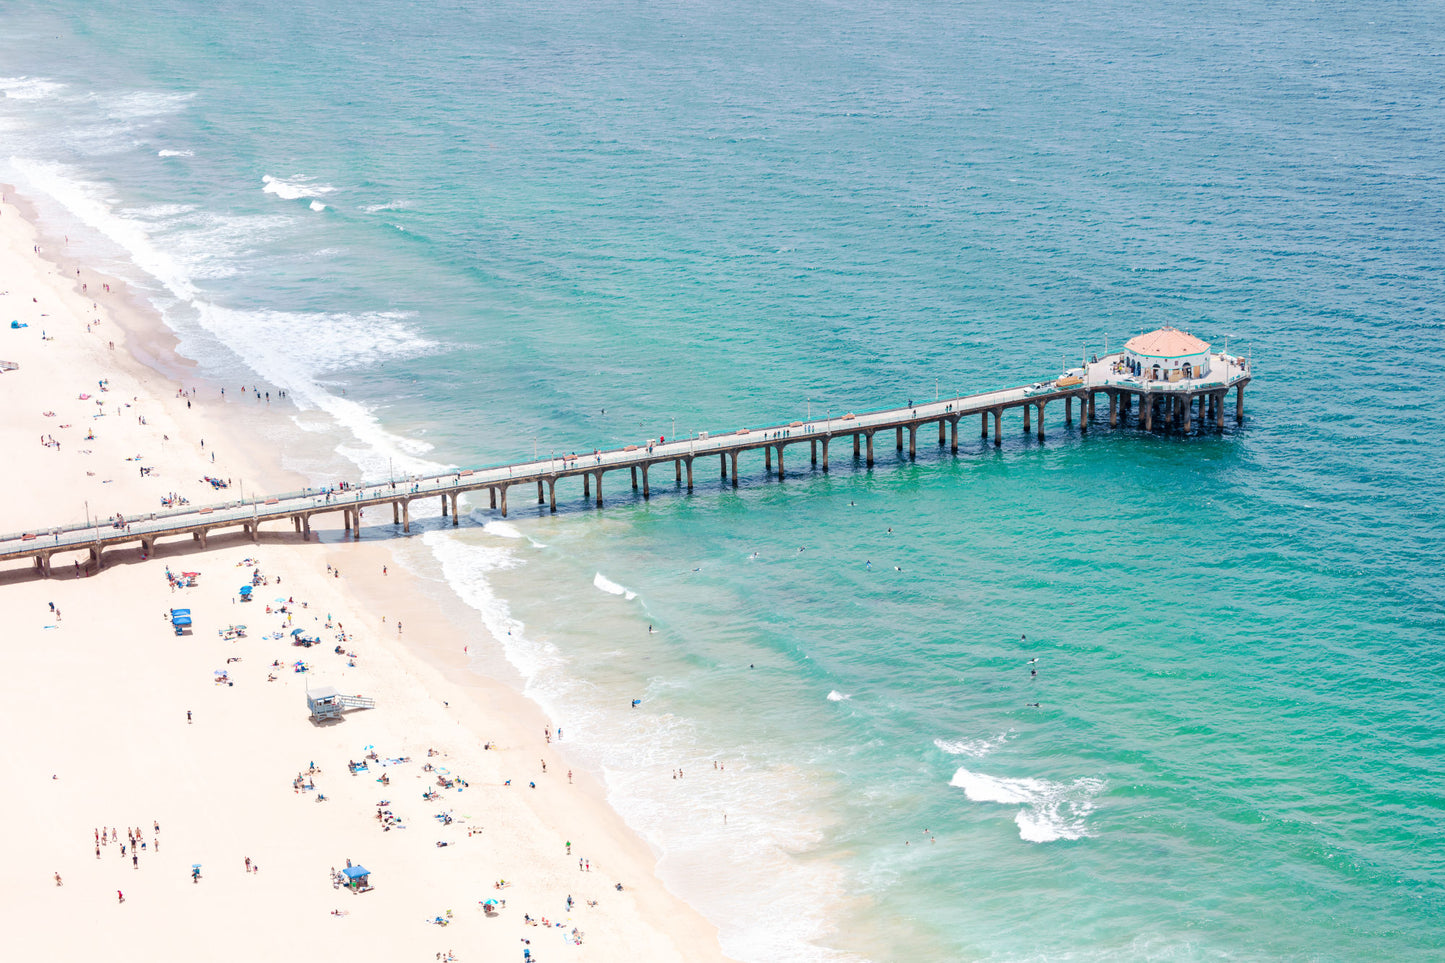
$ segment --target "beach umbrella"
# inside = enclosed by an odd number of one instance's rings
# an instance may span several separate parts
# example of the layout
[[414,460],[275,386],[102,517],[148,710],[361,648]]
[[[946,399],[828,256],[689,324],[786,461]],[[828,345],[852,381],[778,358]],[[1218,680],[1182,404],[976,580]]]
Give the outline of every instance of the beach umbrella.
[[489,907],[494,907],[498,905],[497,901],[494,899],[489,899],[485,901],[484,900],[483,905]]
[[298,628],[292,631],[291,635],[294,637],[302,634],[304,629]]

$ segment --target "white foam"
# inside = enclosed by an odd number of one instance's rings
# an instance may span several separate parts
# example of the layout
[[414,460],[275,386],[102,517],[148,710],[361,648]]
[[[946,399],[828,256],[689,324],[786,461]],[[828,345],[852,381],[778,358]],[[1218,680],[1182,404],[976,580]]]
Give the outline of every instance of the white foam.
[[959,768],[949,785],[963,789],[969,801],[1022,807],[1014,817],[1022,840],[1039,843],[1065,839],[1079,839],[1090,835],[1085,820],[1095,807],[1094,797],[1106,787],[1103,780],[1087,777],[1064,783],[1032,778],[1016,778],[996,777]]
[[312,211],[319,212],[326,210],[327,205],[318,201],[314,200],[310,202],[309,207]]
[[493,520],[487,520],[483,526],[483,530],[492,535],[510,539],[520,539],[524,537],[522,533],[512,525],[504,522]]
[[175,157],[190,157],[194,156],[194,152],[190,150],[161,149],[157,152],[157,156],[164,158]]
[[1010,730],[992,739],[979,739],[951,740],[935,739],[933,744],[944,752],[955,755],[963,755],[975,758],[982,758],[1005,744],[1012,736],[1014,730]]
[[844,701],[852,698],[852,696],[843,694],[835,690],[828,692],[827,699],[828,701],[835,702]]
[[0,92],[7,98],[17,100],[36,100],[48,98],[65,89],[63,84],[42,79],[22,76],[18,77],[0,78]]
[[335,188],[325,184],[312,184],[308,178],[298,176],[287,180],[267,174],[263,176],[263,191],[287,200],[322,196],[333,192]]
[[[321,409],[365,446],[342,451],[364,470],[378,476],[390,467],[403,474],[441,470],[444,466],[419,458],[433,446],[387,432],[368,408],[326,390],[320,379],[324,374],[354,367],[374,367],[393,360],[427,354],[439,347],[411,329],[409,315],[393,312],[291,312],[268,309],[241,310],[218,305],[203,298],[195,279],[225,275],[244,252],[289,222],[284,218],[226,217],[170,207],[118,214],[104,186],[86,180],[64,165],[11,157],[10,166],[28,189],[50,196],[78,220],[122,249],[132,264],[161,285],[167,294],[193,308],[199,327],[277,387],[287,390],[291,401],[303,410]],[[161,304],[168,321],[174,315]],[[165,237],[164,251],[155,236]]]
[[593,585],[597,588],[612,595],[623,596],[628,602],[636,598],[636,593],[610,580],[598,572],[594,576]]

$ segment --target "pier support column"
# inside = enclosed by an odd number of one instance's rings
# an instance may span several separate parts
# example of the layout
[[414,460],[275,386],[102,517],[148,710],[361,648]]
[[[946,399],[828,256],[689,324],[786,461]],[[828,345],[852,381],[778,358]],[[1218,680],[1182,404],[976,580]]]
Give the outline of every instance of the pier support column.
[[908,453],[911,460],[916,458],[916,445],[917,425],[909,425],[908,430],[909,446]]
[[545,504],[543,479],[538,479],[537,483],[537,505]]
[[635,465],[630,468],[631,476],[632,489],[635,491],[639,488],[638,481],[637,467]]
[[1152,396],[1148,395],[1140,397],[1140,412],[1143,418],[1143,427],[1146,432],[1152,432],[1153,428],[1153,420],[1154,400]]
[[738,462],[740,451],[734,450],[731,454],[731,458],[732,462],[731,466],[732,474],[732,487],[736,488],[739,486],[738,477]]
[[1001,430],[1002,408],[992,408],[993,424],[993,435],[995,447],[1001,447]]
[[859,433],[854,432],[853,435],[853,456],[856,461],[861,455],[861,441]]
[[981,438],[986,439],[989,437],[989,411],[980,412],[981,424]]
[[693,489],[693,461],[691,457],[685,460],[686,465],[687,483],[687,489],[690,493]]
[[583,481],[583,492],[584,500],[590,498],[590,481],[591,477],[590,473],[585,473],[582,475]]
[[1042,442],[1045,438],[1045,408],[1046,402],[1042,401],[1037,403],[1037,439]]
[[352,518],[350,509],[343,509],[344,531],[345,534],[350,534],[352,527]]
[[603,472],[599,469],[596,473],[596,508],[603,508]]
[[772,446],[765,446],[763,450],[765,455],[765,471],[767,474],[771,474],[772,468]]
[[810,440],[810,450],[811,464],[816,468],[818,461],[818,444],[816,439]]
[[[1065,398],[1065,424],[1067,425],[1072,424],[1072,396],[1070,396]],[[1082,405],[1081,407],[1081,415],[1082,413]]]
[[[401,508],[403,528],[404,533],[410,533],[409,518],[409,500],[401,502]],[[495,490],[493,490],[494,502],[493,507],[495,507]]]
[[824,437],[822,440],[822,471],[826,474],[829,470],[829,453],[830,437]]
[[506,518],[508,513],[507,502],[507,486],[502,486],[500,492],[500,509],[502,517]]
[[458,526],[458,502],[459,494],[454,492],[450,495],[451,503],[451,510],[454,527]]
[[640,466],[641,470],[642,486],[643,496],[645,500],[650,499],[649,472],[649,464],[645,463]]
[[1223,391],[1215,394],[1213,401],[1213,412],[1216,429],[1222,430],[1223,422],[1223,406],[1225,394]]
[[874,463],[874,455],[873,432],[866,432],[866,466],[871,468]]
[[548,491],[550,507],[550,512],[555,514],[557,510],[556,501],[555,488],[557,479],[554,477],[548,479]]
[[1193,396],[1186,396],[1181,399],[1181,404],[1183,416],[1183,422],[1182,426],[1184,434],[1189,434],[1192,429],[1192,421],[1194,402]]
[[777,473],[779,482],[784,480],[784,445],[777,445],[777,460],[778,464]]
[[957,454],[958,448],[958,418],[954,418],[949,421],[950,435],[950,446],[952,454]]
[[102,567],[102,549],[98,546],[90,548],[90,562],[94,569],[94,573],[98,573]]
[[896,439],[896,451],[901,452],[903,448],[903,428],[900,426],[895,429]]
[[938,425],[938,444],[941,449],[946,443],[946,432],[945,419],[940,419]]
[[1086,415],[1088,410],[1086,406],[1088,403],[1081,395],[1080,402],[1080,416],[1079,429],[1081,434],[1087,434],[1090,422],[1090,418]]
[[399,503],[395,501],[392,501],[393,513],[393,524],[400,524],[400,512]]
[[1242,383],[1236,387],[1236,423],[1242,423],[1245,415],[1244,396],[1244,384]]
[[728,457],[726,453],[720,453],[721,473],[721,479],[728,479]]
[[1111,428],[1116,428],[1118,424],[1118,393],[1115,391],[1108,392],[1109,404],[1109,419]]
[[1032,405],[1027,403],[1022,406],[1023,416],[1023,432],[1028,433],[1031,429],[1031,419]]
[[680,459],[674,459],[675,475],[675,485],[680,488],[682,483],[682,460]]
[[52,574],[51,563],[51,556],[48,554],[40,556],[35,559],[37,567],[41,572],[43,577],[50,578]]
[[488,489],[489,493],[489,499],[490,509],[496,510],[497,506],[497,489],[494,487]]
[[443,518],[447,517],[448,513],[447,495],[443,493],[440,497],[441,503],[441,514]]
[[[1091,422],[1096,418],[1096,392],[1091,390],[1087,394],[1087,420]],[[1084,417],[1081,411],[1081,420]]]
[[298,516],[292,516],[294,531],[298,533],[301,531],[301,522],[299,514]]
[[360,541],[361,518],[364,511],[359,507],[353,510],[355,514],[353,521],[353,541]]

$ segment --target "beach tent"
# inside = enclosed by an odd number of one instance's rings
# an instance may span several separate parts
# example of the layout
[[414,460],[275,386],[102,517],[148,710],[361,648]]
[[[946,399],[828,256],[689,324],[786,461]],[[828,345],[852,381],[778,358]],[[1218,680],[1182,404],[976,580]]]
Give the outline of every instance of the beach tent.
[[370,889],[369,878],[370,872],[360,865],[344,868],[343,873],[347,880],[347,885],[355,892],[362,892]]
[[182,635],[185,629],[193,624],[190,609],[171,609],[171,621],[176,635]]
[[243,585],[239,590],[240,599],[244,602],[250,601],[252,597],[253,587],[250,585]]

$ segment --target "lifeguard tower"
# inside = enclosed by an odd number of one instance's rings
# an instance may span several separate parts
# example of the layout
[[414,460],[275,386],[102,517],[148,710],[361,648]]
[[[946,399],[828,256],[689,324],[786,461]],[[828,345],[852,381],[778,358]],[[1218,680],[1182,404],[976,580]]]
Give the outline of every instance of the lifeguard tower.
[[352,709],[375,707],[375,699],[358,695],[344,695],[333,687],[308,688],[306,695],[308,708],[313,722],[319,723],[334,719],[340,719],[345,711]]

